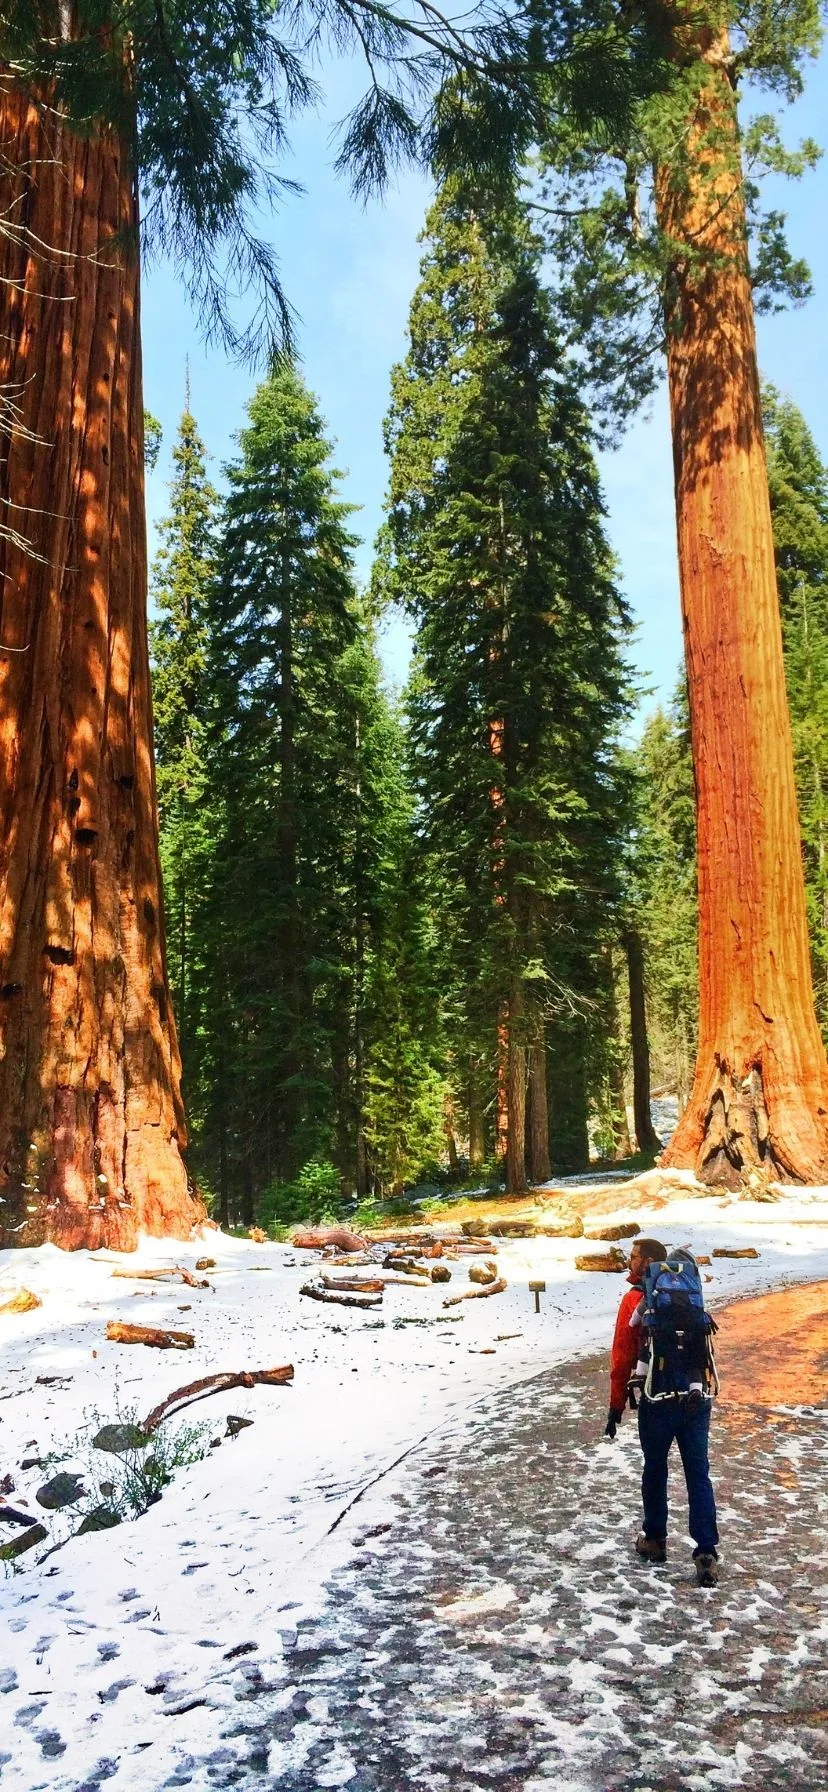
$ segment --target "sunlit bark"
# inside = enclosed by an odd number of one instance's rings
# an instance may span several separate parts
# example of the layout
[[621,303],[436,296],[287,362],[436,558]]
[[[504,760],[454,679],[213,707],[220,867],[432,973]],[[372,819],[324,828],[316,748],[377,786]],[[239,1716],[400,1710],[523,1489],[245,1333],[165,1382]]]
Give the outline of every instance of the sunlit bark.
[[690,1099],[664,1161],[694,1168],[706,1181],[734,1183],[756,1166],[805,1182],[828,1182],[828,1068],[814,1013],[800,841],[758,383],[753,304],[747,264],[744,197],[734,96],[726,69],[727,39],[693,25],[679,44],[680,54],[702,66],[702,85],[688,131],[688,171],[662,170],[657,179],[658,218],[672,246],[672,276],[668,291],[668,356],[681,586],[697,798],[700,937],[700,1017],[697,1065]]
[[147,640],[142,408],[135,195],[128,154],[115,138],[72,138],[54,115],[0,76],[0,387],[17,411],[0,444],[0,1228],[0,1243],[55,1242],[65,1247],[134,1246],[139,1231],[184,1236],[203,1210],[190,1194],[181,1152],[185,1138],[178,1049],[168,990],[157,843]]

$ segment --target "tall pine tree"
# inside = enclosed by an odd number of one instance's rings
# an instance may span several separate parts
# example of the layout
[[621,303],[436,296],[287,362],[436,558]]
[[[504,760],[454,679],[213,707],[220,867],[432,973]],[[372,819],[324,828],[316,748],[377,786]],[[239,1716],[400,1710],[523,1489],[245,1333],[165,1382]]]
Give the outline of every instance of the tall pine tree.
[[189,381],[174,451],[169,513],[159,527],[160,545],[152,570],[151,591],[156,613],[150,628],[150,638],[161,863],[164,886],[168,963],[186,1077],[196,1076],[198,970],[192,961],[201,952],[201,904],[206,808],[205,728],[210,585],[214,566],[217,495],[207,477],[205,450],[189,405]]
[[786,678],[802,841],[812,965],[818,1014],[824,1037],[828,1038],[828,469],[800,410],[766,386],[763,401],[776,564],[781,609]]
[[392,463],[389,510],[377,582],[387,598],[404,603],[418,622],[417,667],[411,702],[415,764],[426,839],[445,891],[442,936],[462,1015],[457,1035],[463,1067],[456,1094],[475,1130],[471,1081],[486,1082],[483,1107],[498,1106],[509,1189],[525,1187],[527,1169],[538,1180],[549,1173],[546,1043],[548,1021],[569,1008],[596,951],[614,889],[612,862],[623,806],[614,740],[629,697],[620,646],[627,615],[614,583],[588,426],[572,377],[563,368],[539,277],[540,247],[517,200],[479,209],[460,183],[447,183],[428,217],[421,280],[410,311],[410,354],[394,374],[387,437]]

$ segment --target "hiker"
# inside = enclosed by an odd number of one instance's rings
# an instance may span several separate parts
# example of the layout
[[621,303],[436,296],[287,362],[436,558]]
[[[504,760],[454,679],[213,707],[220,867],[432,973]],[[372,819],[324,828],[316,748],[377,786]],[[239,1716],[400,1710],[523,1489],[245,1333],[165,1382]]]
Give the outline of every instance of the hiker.
[[708,1442],[711,1408],[709,1384],[716,1377],[708,1338],[713,1324],[705,1313],[698,1269],[689,1252],[679,1251],[670,1256],[660,1240],[636,1239],[631,1247],[628,1277],[631,1287],[622,1299],[617,1318],[611,1356],[610,1406],[604,1436],[614,1439],[628,1399],[635,1409],[635,1388],[639,1390],[638,1418],[639,1438],[644,1458],[642,1481],[644,1525],[634,1544],[638,1555],[655,1564],[666,1561],[668,1456],[673,1442],[677,1443],[686,1480],[689,1503],[689,1530],[693,1538],[697,1584],[712,1587],[718,1583],[716,1507],[709,1473]]

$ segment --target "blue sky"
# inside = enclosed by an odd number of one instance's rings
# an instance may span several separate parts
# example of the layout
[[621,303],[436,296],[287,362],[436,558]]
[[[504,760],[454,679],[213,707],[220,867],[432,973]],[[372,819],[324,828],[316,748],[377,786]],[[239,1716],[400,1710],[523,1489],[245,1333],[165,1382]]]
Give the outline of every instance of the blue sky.
[[[381,434],[392,363],[404,353],[407,313],[418,272],[418,242],[430,190],[420,174],[408,172],[382,204],[358,205],[332,169],[331,122],[345,111],[355,74],[348,68],[334,70],[328,82],[329,106],[325,115],[303,117],[293,133],[293,159],[285,171],[302,180],[306,193],[288,199],[269,227],[281,261],[284,284],[298,317],[298,340],[304,376],[318,398],[343,476],[343,495],[359,508],[352,525],[364,537],[358,568],[367,575],[387,481]],[[616,451],[601,457],[609,530],[638,627],[633,655],[640,675],[652,691],[645,708],[672,692],[681,654],[671,462],[666,398],[663,390]],[[189,355],[192,403],[217,481],[256,381],[253,373],[230,363],[219,348],[204,348],[195,318],[173,268],[151,268],[144,285],[143,330],[146,405],[161,421],[165,437],[158,465],[147,486],[151,552],[156,522],[166,509],[171,450],[182,406],[185,362]],[[811,263],[815,293],[807,307],[758,321],[761,371],[799,404],[828,460],[828,355],[826,348],[828,281],[828,156],[801,183],[775,182],[771,202],[788,212],[791,247]],[[828,49],[810,73],[805,96],[790,112],[784,131],[789,143],[809,133],[820,141],[828,111]],[[390,623],[382,645],[387,671],[398,682],[405,676],[408,634],[402,623]]]

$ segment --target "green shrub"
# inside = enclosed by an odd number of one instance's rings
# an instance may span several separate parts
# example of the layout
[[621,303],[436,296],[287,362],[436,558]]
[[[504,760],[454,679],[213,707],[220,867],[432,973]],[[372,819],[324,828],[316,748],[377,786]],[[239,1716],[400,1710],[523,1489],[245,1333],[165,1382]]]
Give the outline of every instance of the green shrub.
[[259,1224],[273,1235],[287,1227],[302,1222],[311,1224],[332,1223],[341,1217],[344,1205],[339,1172],[331,1163],[312,1158],[302,1169],[295,1181],[288,1183],[274,1183],[262,1193],[257,1204]]

